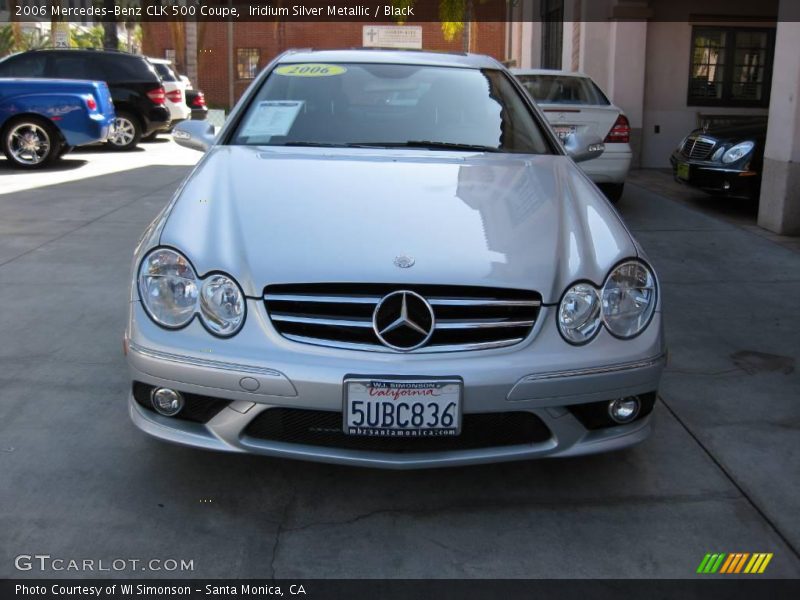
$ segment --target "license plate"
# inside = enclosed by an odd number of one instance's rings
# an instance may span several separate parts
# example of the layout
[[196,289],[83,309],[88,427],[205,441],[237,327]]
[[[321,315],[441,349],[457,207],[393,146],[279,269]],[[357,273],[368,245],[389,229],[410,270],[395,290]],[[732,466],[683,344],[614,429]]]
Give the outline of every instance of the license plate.
[[460,433],[461,415],[462,384],[460,380],[450,379],[387,380],[369,379],[351,379],[344,382],[344,415],[343,430],[345,434],[357,436],[406,437],[428,437],[455,436]]
[[677,168],[677,177],[683,180],[688,180],[690,177],[690,165],[686,163],[678,163]]
[[557,125],[553,126],[553,130],[561,141],[564,142],[568,136],[576,132],[576,126],[569,126]]

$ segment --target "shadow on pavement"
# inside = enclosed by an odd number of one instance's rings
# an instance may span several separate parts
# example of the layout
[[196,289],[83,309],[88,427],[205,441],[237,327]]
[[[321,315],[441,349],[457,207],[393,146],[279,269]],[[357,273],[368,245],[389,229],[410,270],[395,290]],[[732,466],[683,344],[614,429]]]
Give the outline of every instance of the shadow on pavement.
[[30,174],[39,171],[43,172],[66,171],[77,169],[85,166],[88,162],[87,160],[66,158],[58,160],[49,166],[38,169],[26,169],[16,168],[6,159],[0,160],[0,176],[5,176],[19,174]]

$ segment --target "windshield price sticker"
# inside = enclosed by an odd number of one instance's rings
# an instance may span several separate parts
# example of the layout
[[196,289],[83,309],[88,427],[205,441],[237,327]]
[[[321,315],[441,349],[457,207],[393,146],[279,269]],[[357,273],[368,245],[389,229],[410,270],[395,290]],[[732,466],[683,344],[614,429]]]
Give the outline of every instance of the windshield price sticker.
[[258,136],[287,136],[305,102],[303,101],[261,101],[258,105],[242,131],[242,135],[249,137]]
[[281,66],[275,69],[275,73],[283,76],[304,77],[319,77],[332,76],[344,74],[347,70],[346,68],[338,65],[322,64],[315,64],[297,64]]

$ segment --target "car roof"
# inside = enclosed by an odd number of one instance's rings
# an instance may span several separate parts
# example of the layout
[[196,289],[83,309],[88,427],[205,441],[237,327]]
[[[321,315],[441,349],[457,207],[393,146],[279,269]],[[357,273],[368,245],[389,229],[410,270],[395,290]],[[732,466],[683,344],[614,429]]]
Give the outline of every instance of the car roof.
[[450,53],[410,50],[360,49],[338,50],[324,50],[298,49],[288,51],[278,58],[278,63],[318,62],[337,63],[341,62],[387,64],[404,64],[457,67],[479,69],[493,69],[502,68],[501,64],[493,58],[484,55],[468,53]]
[[110,49],[88,48],[41,48],[23,51],[12,55],[13,56],[24,54],[68,54],[90,56],[104,55],[108,56],[119,57],[125,59],[134,59],[141,60],[146,58],[144,56],[124,51]]
[[162,64],[171,65],[172,61],[167,59],[150,57],[148,56],[147,58],[151,63],[156,64]]
[[538,75],[561,76],[566,76],[580,78],[587,78],[591,79],[588,75],[581,72],[552,69],[530,69],[512,68],[511,73],[515,75]]

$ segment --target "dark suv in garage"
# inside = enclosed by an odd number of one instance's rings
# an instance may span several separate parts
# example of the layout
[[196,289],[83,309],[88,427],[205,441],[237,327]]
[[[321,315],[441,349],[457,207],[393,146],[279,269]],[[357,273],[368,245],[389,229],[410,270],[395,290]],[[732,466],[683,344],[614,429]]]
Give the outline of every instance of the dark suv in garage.
[[159,77],[145,57],[116,51],[76,50],[36,50],[12,55],[0,61],[0,77],[77,79],[105,81],[110,89],[116,112],[115,128],[108,142],[110,147],[119,150],[128,150],[134,148],[142,138],[153,132],[167,128],[170,121],[170,113],[165,104],[165,92]]

